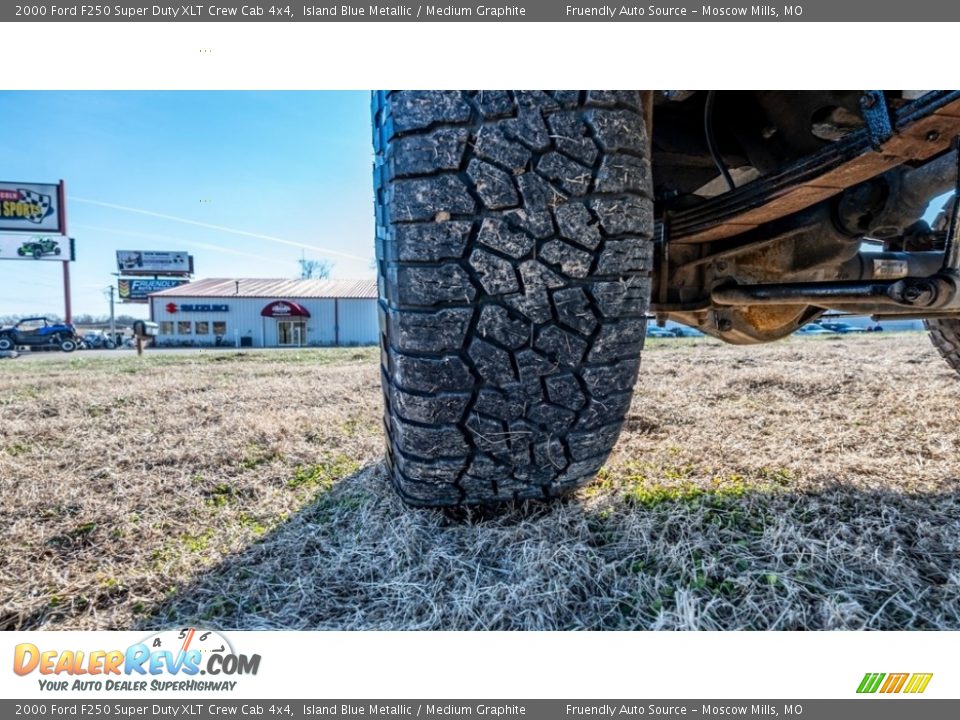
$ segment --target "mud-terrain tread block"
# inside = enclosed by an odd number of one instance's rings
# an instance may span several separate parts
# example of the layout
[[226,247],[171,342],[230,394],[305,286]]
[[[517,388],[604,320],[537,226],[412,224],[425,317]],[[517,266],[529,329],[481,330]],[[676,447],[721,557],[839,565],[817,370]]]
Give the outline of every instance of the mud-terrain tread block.
[[515,317],[504,307],[496,305],[487,305],[482,308],[476,331],[479,337],[487,338],[513,350],[517,349],[528,343],[532,337],[534,324],[525,319]]
[[562,324],[584,335],[590,335],[597,325],[598,321],[583,289],[578,287],[559,290],[555,291],[552,296],[553,305],[556,310],[557,317]]
[[585,206],[580,203],[567,203],[556,208],[555,214],[561,237],[583,246],[588,250],[594,250],[600,242],[602,237],[596,221]]
[[464,346],[470,323],[474,313],[473,308],[446,308],[432,312],[406,312],[391,310],[388,314],[388,332],[394,348],[400,351],[440,353],[457,352]]
[[465,393],[444,393],[432,395],[426,395],[409,393],[395,387],[391,387],[391,405],[400,417],[409,421],[426,424],[435,423],[456,423],[462,417],[466,407],[470,400],[470,395]]
[[520,288],[514,265],[508,260],[486,251],[479,247],[471,253],[469,263],[471,268],[478,276],[480,284],[489,295],[503,295],[517,292]]
[[474,148],[477,156],[510,170],[516,173],[527,168],[533,156],[533,152],[524,146],[509,139],[503,128],[485,128],[479,133]]
[[577,162],[558,152],[551,152],[542,157],[537,166],[537,171],[540,175],[553,181],[564,190],[572,195],[582,195],[588,190],[593,179],[593,174],[591,168]]
[[393,183],[389,212],[396,222],[434,220],[438,214],[437,207],[445,208],[444,212],[451,214],[472,214],[476,209],[476,202],[470,194],[466,182],[457,174],[445,174],[436,176],[411,178],[398,180]]
[[561,496],[593,478],[610,451],[629,408],[637,374],[651,280],[653,222],[649,150],[640,91],[376,91],[373,96],[377,249],[387,460],[390,477],[404,502],[420,506],[470,505]]
[[519,259],[528,255],[535,245],[534,239],[524,232],[512,229],[504,220],[487,218],[482,223],[477,238],[477,242],[493,250],[498,251],[515,259]]
[[430,307],[440,304],[457,302],[469,304],[477,294],[472,284],[469,275],[457,264],[446,263],[436,266],[423,266],[401,267],[396,270],[398,302],[405,305]]
[[960,320],[948,318],[942,319],[930,319],[924,321],[931,341],[943,358],[951,368],[960,374]]
[[594,257],[588,252],[576,248],[563,240],[550,240],[541,247],[539,257],[549,263],[560,266],[562,271],[568,276],[576,278],[582,278],[588,276]]
[[515,207],[519,204],[519,198],[510,175],[492,164],[478,159],[472,159],[469,164],[467,174],[472,182],[474,190],[483,202],[485,207],[492,210]]
[[398,139],[397,144],[392,154],[391,171],[394,178],[407,177],[439,170],[456,170],[460,167],[468,134],[466,128],[441,128],[431,133],[423,135],[412,135]]
[[595,142],[589,136],[590,127],[583,119],[569,113],[554,113],[548,117],[548,125],[554,137],[558,150],[568,156],[573,158],[589,168],[593,166],[600,152]]
[[388,247],[396,248],[396,258],[388,258],[408,262],[432,262],[447,259],[458,259],[462,257],[470,236],[472,223],[459,221],[404,224],[397,225],[394,234],[394,243]]

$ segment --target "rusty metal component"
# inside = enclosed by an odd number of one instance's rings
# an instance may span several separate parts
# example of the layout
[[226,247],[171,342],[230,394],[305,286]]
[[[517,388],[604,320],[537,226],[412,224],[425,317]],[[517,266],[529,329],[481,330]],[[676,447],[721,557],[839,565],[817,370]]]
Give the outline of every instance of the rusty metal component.
[[867,252],[860,252],[837,270],[836,278],[844,280],[894,280],[912,277],[924,278],[934,275],[942,268],[944,254],[940,252]]
[[946,153],[917,168],[907,167],[897,168],[881,176],[847,189],[837,198],[835,218],[845,232],[852,234],[865,234],[878,239],[888,239],[903,234],[905,230],[923,216],[931,198],[951,190],[955,186],[957,169],[957,154],[955,150]]
[[745,286],[729,286],[715,289],[711,296],[714,304],[734,306],[779,305],[789,304],[814,306],[825,309],[842,308],[850,305],[875,307],[879,309],[884,306],[907,307],[915,309],[929,308],[937,310],[960,309],[960,295],[956,281],[952,277],[944,275],[925,278],[906,278],[895,281],[843,281],[820,283],[791,283]]
[[949,223],[944,248],[943,272],[955,272],[960,271],[960,242],[957,237],[958,229],[958,215],[960,215],[960,134],[955,140],[958,163],[956,167],[954,193],[952,200]]
[[922,162],[948,150],[953,137],[960,134],[960,92],[932,92],[900,108],[891,122],[894,133],[876,152],[871,149],[870,133],[865,129],[852,133],[847,137],[786,168],[686,210],[677,210],[672,217],[670,241],[688,243],[708,242],[729,238],[822,202],[849,188],[909,162]]
[[881,150],[883,143],[887,142],[893,135],[893,126],[883,90],[871,90],[865,92],[860,99],[860,109],[865,123],[865,127],[871,147],[878,152]]

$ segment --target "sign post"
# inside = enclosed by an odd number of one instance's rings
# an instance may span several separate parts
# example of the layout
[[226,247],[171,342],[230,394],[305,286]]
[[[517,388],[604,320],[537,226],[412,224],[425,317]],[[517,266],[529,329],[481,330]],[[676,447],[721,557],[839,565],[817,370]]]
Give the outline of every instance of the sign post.
[[62,179],[59,183],[0,182],[0,233],[6,233],[0,236],[0,259],[39,260],[62,261],[64,300],[64,320],[69,324],[72,320],[70,274],[69,263],[75,259],[74,240],[67,237],[65,183]]
[[[64,309],[64,322],[68,324],[72,323],[72,310],[70,280],[70,260],[64,259],[63,264]],[[65,182],[61,179],[58,189],[60,225],[60,232],[63,237],[67,235],[65,192]]]

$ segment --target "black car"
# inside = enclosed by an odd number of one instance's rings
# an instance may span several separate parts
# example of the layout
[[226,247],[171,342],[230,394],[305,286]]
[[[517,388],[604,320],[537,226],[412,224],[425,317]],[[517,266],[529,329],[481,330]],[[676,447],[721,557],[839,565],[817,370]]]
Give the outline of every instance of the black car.
[[44,317],[24,318],[13,326],[0,328],[0,351],[9,351],[18,347],[43,348],[58,348],[65,352],[71,352],[77,348],[78,340],[73,324],[53,322]]

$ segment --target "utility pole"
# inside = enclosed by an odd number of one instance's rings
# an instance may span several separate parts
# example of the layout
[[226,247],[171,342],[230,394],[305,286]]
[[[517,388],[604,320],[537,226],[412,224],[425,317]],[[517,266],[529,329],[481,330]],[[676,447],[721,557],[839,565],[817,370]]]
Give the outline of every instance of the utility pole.
[[[70,260],[65,260],[62,264],[63,285],[64,297],[64,322],[68,323],[72,323],[72,311],[70,277]],[[70,244],[71,254],[69,259],[72,259],[73,244],[67,236],[66,208],[65,191],[65,183],[61,178],[58,188],[58,201],[60,216],[60,223],[59,232]]]
[[110,315],[110,333],[109,338],[112,343],[116,343],[115,309],[114,300],[114,296],[115,286],[111,284],[104,292],[109,297]]
[[115,286],[111,284],[110,289],[110,325],[111,341],[116,344],[115,306],[114,299]]

